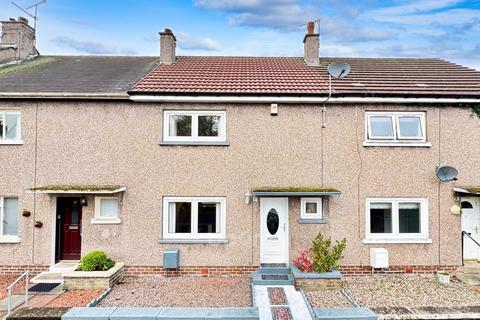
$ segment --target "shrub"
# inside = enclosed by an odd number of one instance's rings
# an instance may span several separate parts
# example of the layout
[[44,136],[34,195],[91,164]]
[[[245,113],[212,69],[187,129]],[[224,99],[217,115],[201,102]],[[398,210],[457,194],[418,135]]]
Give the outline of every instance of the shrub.
[[314,263],[313,259],[311,258],[312,250],[311,248],[307,248],[309,249],[305,249],[301,252],[299,257],[293,261],[294,264],[300,271],[305,272],[312,272]]
[[339,260],[343,258],[343,253],[346,247],[346,238],[340,241],[336,241],[336,243],[332,248],[332,242],[331,238],[326,238],[320,232],[315,238],[312,243],[312,254],[311,256],[314,262],[313,271],[320,273],[321,272],[329,272],[340,267]]
[[115,262],[107,257],[107,255],[102,251],[92,251],[84,256],[81,260],[80,264],[78,268],[79,271],[104,271],[108,270],[114,266]]

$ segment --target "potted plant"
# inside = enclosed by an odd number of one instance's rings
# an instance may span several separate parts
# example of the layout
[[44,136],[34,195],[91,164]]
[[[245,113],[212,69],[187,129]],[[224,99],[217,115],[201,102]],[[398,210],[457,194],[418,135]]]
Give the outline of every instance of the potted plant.
[[437,271],[437,278],[440,283],[445,284],[450,284],[450,276],[448,272],[444,271]]
[[43,226],[43,222],[38,220],[35,220],[34,225],[36,228],[41,228]]

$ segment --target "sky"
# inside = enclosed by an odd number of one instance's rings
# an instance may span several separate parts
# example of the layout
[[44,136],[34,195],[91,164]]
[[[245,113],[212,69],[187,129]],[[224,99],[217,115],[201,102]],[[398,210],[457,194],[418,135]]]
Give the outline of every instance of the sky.
[[[67,0],[48,0],[38,10],[38,48],[41,54],[106,55],[159,55],[159,31],[169,27],[177,37],[177,55],[236,55],[259,56],[303,56],[303,39],[308,21],[319,20],[317,24],[321,39],[320,55],[332,57],[432,57],[445,59],[480,70],[480,0],[461,1],[456,0],[278,0]],[[8,0],[0,0],[0,20],[25,15]],[[20,5],[26,7],[34,4],[37,0],[15,0]]]

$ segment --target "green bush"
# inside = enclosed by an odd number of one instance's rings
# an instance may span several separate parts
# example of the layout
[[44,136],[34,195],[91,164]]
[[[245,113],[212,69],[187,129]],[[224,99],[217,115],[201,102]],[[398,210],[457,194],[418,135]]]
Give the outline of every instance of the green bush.
[[315,238],[312,243],[312,258],[314,262],[313,271],[318,273],[325,272],[329,272],[340,267],[339,260],[343,258],[343,253],[346,247],[346,238],[340,241],[336,241],[336,243],[332,248],[332,242],[331,238],[326,238],[320,232]]
[[108,270],[114,266],[115,262],[107,257],[105,253],[101,251],[92,251],[84,256],[81,260],[80,264],[78,268],[79,271],[104,271]]

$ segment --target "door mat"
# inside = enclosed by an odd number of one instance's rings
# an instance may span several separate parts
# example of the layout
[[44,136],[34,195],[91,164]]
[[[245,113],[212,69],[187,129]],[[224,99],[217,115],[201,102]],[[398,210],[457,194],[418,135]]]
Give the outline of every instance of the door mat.
[[261,276],[262,280],[289,280],[289,279],[288,275],[277,275],[273,274],[275,275],[263,275]]
[[39,283],[30,288],[29,289],[30,292],[48,292],[60,285],[62,283]]

